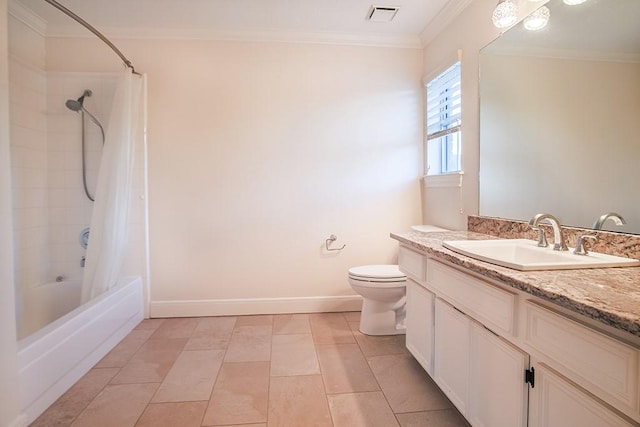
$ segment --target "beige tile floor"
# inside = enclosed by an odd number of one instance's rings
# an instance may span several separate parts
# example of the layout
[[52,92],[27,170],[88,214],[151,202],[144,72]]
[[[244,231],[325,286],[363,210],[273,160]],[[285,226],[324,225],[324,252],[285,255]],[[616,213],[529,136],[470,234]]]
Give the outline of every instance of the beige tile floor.
[[164,319],[144,320],[106,356],[35,421],[32,426],[114,427],[285,426],[387,427],[398,426],[464,427],[469,426],[406,350],[404,336],[371,337],[359,333],[359,312],[336,313]]

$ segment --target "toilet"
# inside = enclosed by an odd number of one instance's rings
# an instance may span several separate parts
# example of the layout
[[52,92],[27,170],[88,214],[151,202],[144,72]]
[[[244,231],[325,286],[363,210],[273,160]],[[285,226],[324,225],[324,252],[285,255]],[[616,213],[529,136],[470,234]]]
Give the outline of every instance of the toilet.
[[353,290],[363,297],[363,303],[360,322],[360,331],[367,335],[396,335],[405,333],[406,277],[399,269],[397,265],[368,265],[350,268],[348,272],[348,280]]

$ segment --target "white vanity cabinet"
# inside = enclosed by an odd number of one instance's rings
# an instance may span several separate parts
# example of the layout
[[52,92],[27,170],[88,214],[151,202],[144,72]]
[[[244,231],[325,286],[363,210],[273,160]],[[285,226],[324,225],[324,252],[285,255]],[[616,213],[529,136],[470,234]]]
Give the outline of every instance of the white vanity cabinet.
[[471,326],[470,365],[470,377],[468,418],[472,425],[482,427],[498,427],[527,426],[528,398],[529,386],[524,379],[525,372],[529,367],[529,355],[476,322],[472,322]]
[[433,258],[416,250],[401,246],[399,259],[400,269],[407,274],[407,348],[472,425],[479,427],[523,426],[542,427],[640,426],[640,347],[634,339],[628,341],[614,331],[605,333],[594,321],[583,321],[579,315],[564,311],[531,295]]
[[463,415],[467,414],[469,396],[470,346],[470,335],[471,321],[467,316],[442,300],[438,297],[435,302],[435,325],[434,372],[433,379],[447,396]]
[[406,317],[406,347],[412,354],[425,370],[428,373],[433,376],[434,328],[434,305],[435,295],[411,279],[407,279],[407,294]]
[[514,427],[527,425],[528,387],[524,380],[524,374],[529,364],[529,356],[518,348],[510,344],[442,299],[437,298],[435,304],[435,357],[434,380],[473,426],[484,427]]
[[636,425],[622,418],[609,408],[570,382],[565,378],[542,363],[535,363],[534,367],[535,371],[535,387],[531,390],[529,416],[529,427],[559,427],[563,426],[598,427],[610,426],[615,427],[627,427]]

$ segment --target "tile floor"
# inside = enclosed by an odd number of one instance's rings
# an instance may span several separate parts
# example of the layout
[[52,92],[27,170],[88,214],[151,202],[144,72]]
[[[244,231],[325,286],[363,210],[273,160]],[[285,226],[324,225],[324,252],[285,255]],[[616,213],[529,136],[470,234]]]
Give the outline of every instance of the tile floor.
[[363,427],[419,426],[448,427],[469,426],[406,350],[403,336],[370,337],[358,332],[359,312],[337,313],[163,319],[144,320],[89,372],[39,417],[31,426],[116,427],[283,426],[306,427],[310,426]]

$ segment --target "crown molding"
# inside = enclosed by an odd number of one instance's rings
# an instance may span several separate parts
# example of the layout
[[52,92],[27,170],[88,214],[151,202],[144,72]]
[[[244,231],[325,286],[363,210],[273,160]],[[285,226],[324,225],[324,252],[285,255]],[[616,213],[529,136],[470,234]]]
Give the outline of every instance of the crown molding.
[[45,37],[47,32],[47,22],[30,9],[15,0],[9,0],[8,5],[8,14],[26,25],[40,35]]
[[421,45],[425,47],[432,41],[457,17],[473,0],[450,0],[427,25],[421,33],[420,36]]
[[[203,40],[226,41],[268,42],[346,45],[419,49],[422,47],[418,35],[391,35],[376,33],[362,34],[323,32],[266,30],[240,29],[171,29],[129,28],[104,27],[99,29],[105,36],[115,39],[149,39],[172,40]],[[48,26],[46,36],[63,38],[70,37],[94,37],[83,28],[69,27],[54,27]]]

